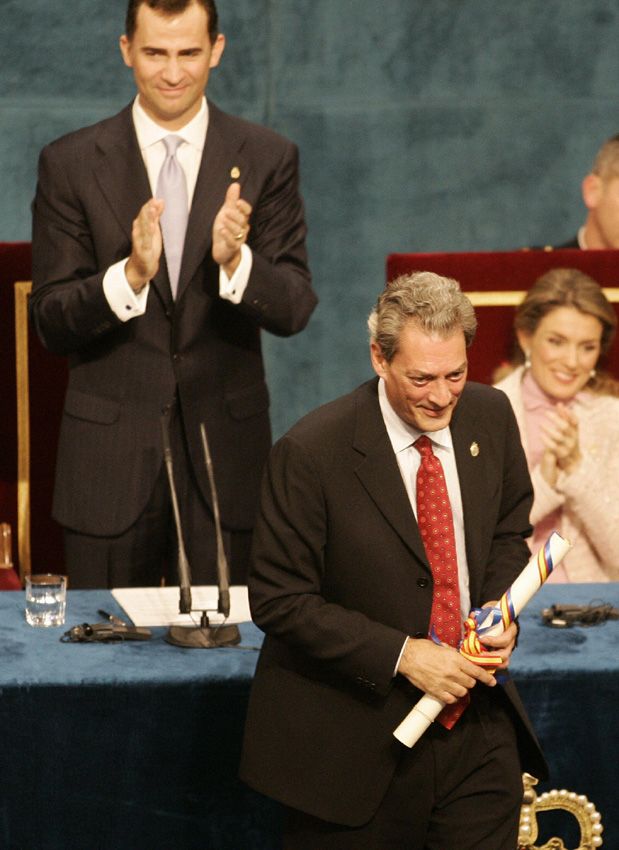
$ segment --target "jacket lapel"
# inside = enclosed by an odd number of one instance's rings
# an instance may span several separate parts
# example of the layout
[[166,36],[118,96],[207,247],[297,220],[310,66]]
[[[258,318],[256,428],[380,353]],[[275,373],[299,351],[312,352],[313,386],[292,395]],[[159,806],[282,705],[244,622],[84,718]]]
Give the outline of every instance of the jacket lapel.
[[132,223],[140,208],[151,196],[150,188],[146,171],[138,145],[131,115],[131,107],[127,106],[121,113],[108,121],[101,131],[97,140],[99,157],[94,166],[95,178],[112,211],[126,235],[130,240]]
[[[484,531],[486,522],[485,515],[489,482],[487,464],[491,462],[484,424],[470,410],[464,393],[453,415],[450,431],[451,430],[463,508],[466,550],[470,584],[471,598],[475,600],[480,570],[479,557],[483,549]],[[484,494],[484,499],[480,498],[480,494]]]
[[210,254],[212,242],[212,230],[215,217],[224,202],[226,192],[231,182],[235,182],[230,172],[237,166],[243,179],[247,171],[247,164],[238,153],[243,141],[243,135],[226,123],[224,114],[209,102],[209,121],[206,139],[190,212],[185,240],[185,244],[177,295],[178,301],[200,265]]
[[[109,121],[103,129],[97,142],[99,158],[94,167],[95,179],[111,210],[130,243],[131,237],[132,223],[140,209],[152,196],[147,173],[138,144],[132,118],[131,104]],[[152,282],[165,304],[172,302],[164,256],[158,272]]]
[[386,430],[379,406],[377,388],[378,381],[374,380],[360,388],[358,399],[353,447],[361,457],[355,471],[362,484],[387,521],[426,568],[430,572],[424,548],[393,449]]

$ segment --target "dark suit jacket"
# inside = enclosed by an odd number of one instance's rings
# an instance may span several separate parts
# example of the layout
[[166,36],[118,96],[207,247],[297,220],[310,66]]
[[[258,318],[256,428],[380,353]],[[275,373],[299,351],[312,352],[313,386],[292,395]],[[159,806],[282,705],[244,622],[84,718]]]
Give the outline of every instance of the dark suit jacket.
[[[240,776],[256,789],[291,806],[328,821],[357,826],[369,820],[384,795],[403,749],[391,734],[421,695],[402,676],[392,677],[406,636],[427,637],[432,599],[431,570],[379,408],[376,380],[306,416],[273,447],[266,471],[254,541],[254,562],[248,583],[253,617],[266,634],[251,695]],[[462,496],[472,606],[500,597],[531,557],[523,536],[528,534],[532,490],[514,416],[506,400],[493,388],[471,383],[466,386],[453,416],[451,428]],[[525,767],[540,777],[546,766],[512,682],[504,686],[513,706]],[[474,441],[480,449],[475,457],[469,449]]]
[[[304,212],[298,189],[298,158],[296,146],[271,131],[227,115],[209,103],[209,127],[190,215],[176,303],[172,301],[165,262],[152,282],[145,315],[123,323],[112,312],[103,294],[102,279],[109,266],[129,255],[132,221],[151,194],[129,107],[116,116],[57,140],[42,151],[33,214],[33,289],[30,313],[43,343],[53,352],[68,355],[70,370],[57,462],[54,516],[62,524],[81,532],[99,535],[118,535],[134,522],[147,501],[162,462],[160,413],[177,395],[181,405],[191,456],[206,498],[210,498],[199,431],[200,421],[206,424],[219,493],[222,523],[230,529],[249,529],[253,522],[261,470],[270,445],[269,402],[261,355],[260,328],[285,336],[303,329],[316,303],[306,262]],[[248,245],[253,249],[253,269],[241,304],[237,306],[218,298],[218,269],[211,257],[212,223],[226,193],[234,166],[239,169],[243,195],[253,207]]]

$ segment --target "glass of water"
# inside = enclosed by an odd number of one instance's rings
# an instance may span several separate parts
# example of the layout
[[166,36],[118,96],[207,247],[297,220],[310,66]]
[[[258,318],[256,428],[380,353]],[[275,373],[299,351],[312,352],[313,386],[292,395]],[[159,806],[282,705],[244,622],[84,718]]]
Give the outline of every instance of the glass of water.
[[25,577],[25,611],[26,621],[32,626],[39,627],[60,626],[65,623],[67,578],[63,575],[55,574],[32,574]]

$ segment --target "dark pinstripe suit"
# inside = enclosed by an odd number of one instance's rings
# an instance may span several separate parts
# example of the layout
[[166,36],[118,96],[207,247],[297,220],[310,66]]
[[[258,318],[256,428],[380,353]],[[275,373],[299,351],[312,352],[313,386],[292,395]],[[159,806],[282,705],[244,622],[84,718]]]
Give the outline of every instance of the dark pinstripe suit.
[[[424,637],[428,633],[432,596],[431,570],[379,407],[376,381],[370,381],[351,393],[307,415],[275,445],[268,461],[254,541],[254,558],[249,584],[253,618],[266,633],[248,711],[241,776],[253,787],[291,807],[326,821],[359,828],[375,814],[402,758],[408,752],[391,734],[421,694],[394,672],[405,636]],[[524,536],[530,532],[531,485],[514,415],[499,391],[469,382],[454,411],[451,428],[462,498],[472,606],[499,598],[530,558]],[[524,766],[539,777],[545,775],[546,767],[512,681],[494,693],[495,711],[513,716]],[[519,782],[520,764],[511,763],[507,772]],[[476,716],[466,713],[459,722],[464,729]]]
[[[298,190],[298,167],[296,146],[271,131],[227,115],[210,103],[209,127],[189,220],[176,303],[172,300],[164,261],[152,283],[145,315],[123,323],[112,312],[103,294],[102,279],[109,266],[130,254],[131,222],[151,194],[128,106],[112,118],[59,139],[42,150],[33,215],[33,290],[30,313],[41,339],[51,351],[68,355],[70,374],[59,445],[53,513],[61,525],[89,535],[116,536],[132,525],[146,504],[162,464],[160,413],[177,396],[181,408],[190,455],[206,500],[210,501],[199,435],[199,423],[204,420],[211,444],[224,526],[232,531],[252,527],[260,472],[270,444],[269,404],[260,345],[261,327],[285,337],[303,329],[316,303],[306,262],[304,214]],[[241,305],[235,306],[218,298],[218,268],[211,258],[211,230],[236,165],[243,195],[253,207],[248,243],[253,252],[252,272]]]

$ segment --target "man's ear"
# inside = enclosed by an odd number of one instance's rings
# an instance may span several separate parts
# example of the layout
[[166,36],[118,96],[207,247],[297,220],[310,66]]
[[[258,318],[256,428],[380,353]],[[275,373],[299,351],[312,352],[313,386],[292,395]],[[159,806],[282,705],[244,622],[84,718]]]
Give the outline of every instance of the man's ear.
[[216,39],[212,46],[209,66],[211,69],[218,66],[225,48],[225,38],[223,34],[219,33],[216,37]]
[[377,375],[384,378],[387,364],[381,348],[376,341],[372,341],[370,344],[370,353],[372,365]]
[[582,196],[586,207],[590,210],[595,209],[598,205],[603,189],[603,183],[600,177],[590,172],[582,181]]
[[128,36],[124,35],[120,36],[119,43],[120,50],[124,61],[127,67],[133,67],[132,58],[131,60],[130,42]]

